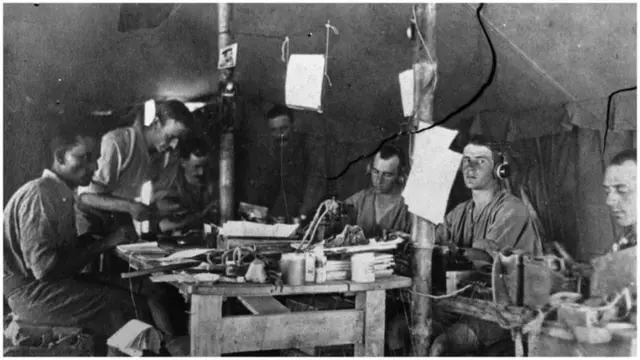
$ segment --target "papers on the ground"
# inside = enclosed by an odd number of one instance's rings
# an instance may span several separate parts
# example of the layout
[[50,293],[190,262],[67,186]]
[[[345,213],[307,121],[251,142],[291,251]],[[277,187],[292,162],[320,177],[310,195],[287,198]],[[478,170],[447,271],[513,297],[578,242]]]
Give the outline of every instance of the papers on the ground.
[[136,357],[142,356],[144,350],[149,350],[157,354],[160,352],[161,343],[162,337],[159,331],[150,325],[135,319],[130,321],[121,328],[106,341],[108,345],[121,351],[131,356]]
[[[462,155],[448,149],[457,134],[456,131],[436,126],[415,135],[415,140],[412,169],[403,194],[406,203],[411,212],[436,224],[443,222],[450,191],[458,169]],[[419,129],[427,128],[427,124],[421,123]]]
[[298,225],[282,224],[269,225],[243,221],[228,221],[222,226],[221,234],[228,236],[235,236],[240,237],[244,236],[251,237],[289,237],[293,236],[298,228]]
[[288,107],[306,110],[322,111],[321,105],[325,67],[325,56],[314,54],[295,54],[290,56],[287,67],[285,87],[285,102]]
[[414,78],[413,69],[409,69],[399,74],[400,90],[404,116],[409,117],[413,114],[414,106]]

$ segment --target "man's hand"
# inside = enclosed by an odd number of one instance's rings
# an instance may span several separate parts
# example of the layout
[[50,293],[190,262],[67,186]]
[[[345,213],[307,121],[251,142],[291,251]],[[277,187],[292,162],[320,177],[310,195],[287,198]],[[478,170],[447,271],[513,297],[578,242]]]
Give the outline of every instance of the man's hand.
[[146,205],[139,202],[131,202],[129,209],[129,213],[135,221],[141,221],[150,220],[154,212],[152,208]]

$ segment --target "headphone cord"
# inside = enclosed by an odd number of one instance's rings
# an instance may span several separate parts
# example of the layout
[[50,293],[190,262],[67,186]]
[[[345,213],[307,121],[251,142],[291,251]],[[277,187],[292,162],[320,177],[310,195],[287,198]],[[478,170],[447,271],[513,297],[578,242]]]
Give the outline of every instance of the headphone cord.
[[288,203],[285,189],[284,180],[284,136],[282,133],[280,136],[280,171],[281,189],[285,210],[285,216],[286,214],[285,222],[289,220],[290,216],[288,207]]

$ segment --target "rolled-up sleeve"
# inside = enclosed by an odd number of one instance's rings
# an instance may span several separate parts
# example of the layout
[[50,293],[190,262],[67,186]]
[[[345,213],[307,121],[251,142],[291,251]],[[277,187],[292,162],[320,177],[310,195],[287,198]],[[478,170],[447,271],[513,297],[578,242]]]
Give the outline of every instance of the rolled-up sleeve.
[[52,204],[48,204],[52,199],[43,198],[42,194],[36,192],[25,201],[20,208],[19,212],[20,230],[20,245],[27,266],[33,273],[36,279],[41,279],[49,275],[60,259],[56,247],[63,242],[58,233],[56,222],[51,220],[53,218],[49,212],[56,207]]
[[123,163],[123,155],[117,144],[115,137],[111,134],[107,134],[102,138],[100,156],[98,160],[98,167],[94,174],[90,185],[80,190],[81,193],[87,192],[103,194],[113,192],[117,186],[121,164]]

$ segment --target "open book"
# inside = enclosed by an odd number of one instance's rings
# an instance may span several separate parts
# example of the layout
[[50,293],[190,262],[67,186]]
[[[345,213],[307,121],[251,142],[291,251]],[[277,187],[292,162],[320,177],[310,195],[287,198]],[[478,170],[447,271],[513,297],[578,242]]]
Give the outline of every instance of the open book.
[[152,326],[136,319],[130,321],[121,328],[107,340],[107,345],[133,357],[139,357],[143,355],[143,350],[148,350],[157,354],[160,352],[162,337],[159,331]]

